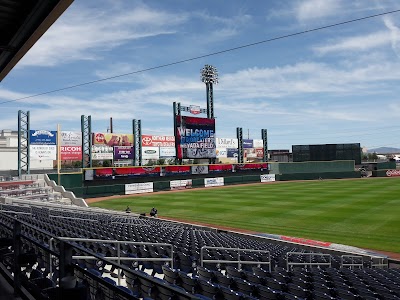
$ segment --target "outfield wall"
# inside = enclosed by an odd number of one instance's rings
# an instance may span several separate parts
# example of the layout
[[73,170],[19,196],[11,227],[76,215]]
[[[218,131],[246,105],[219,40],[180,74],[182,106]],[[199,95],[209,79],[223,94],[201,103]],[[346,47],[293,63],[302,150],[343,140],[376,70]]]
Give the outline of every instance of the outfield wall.
[[[354,171],[354,161],[330,161],[328,162],[273,163],[269,163],[267,169],[264,165],[257,169],[246,169],[232,168],[225,170],[228,165],[214,165],[213,168],[221,168],[220,172],[214,174],[197,172],[196,174],[191,174],[186,171],[179,170],[173,175],[167,175],[156,168],[139,167],[133,172],[146,172],[139,175],[125,174],[118,178],[118,171],[125,172],[127,171],[132,172],[132,168],[123,169],[111,168],[94,169],[94,173],[102,174],[97,178],[93,175],[89,181],[86,177],[86,173],[62,174],[48,174],[49,178],[64,186],[66,190],[72,191],[78,197],[88,198],[117,195],[144,193],[191,188],[200,188],[216,186],[278,181],[303,180],[333,179],[350,178],[361,178],[360,171]],[[179,169],[186,166],[175,166],[174,168]]]
[[352,172],[355,170],[355,166],[354,161],[311,161],[307,162],[273,163],[269,163],[270,169],[270,173],[279,174],[286,174],[309,173],[317,173],[348,172]]

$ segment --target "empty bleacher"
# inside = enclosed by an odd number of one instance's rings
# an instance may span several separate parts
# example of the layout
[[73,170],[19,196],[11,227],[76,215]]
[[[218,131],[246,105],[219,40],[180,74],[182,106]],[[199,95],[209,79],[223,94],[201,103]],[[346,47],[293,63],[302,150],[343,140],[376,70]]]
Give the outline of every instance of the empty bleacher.
[[35,175],[23,175],[21,178],[17,177],[0,177],[0,202],[6,203],[4,202],[24,203],[24,201],[36,201],[52,203],[65,204],[69,205],[73,204],[73,199],[64,196],[60,189],[56,190],[55,184],[49,185],[50,181],[46,175],[42,174]]
[[[388,268],[387,258],[383,257],[341,252],[235,233],[130,214],[38,202],[34,204],[0,204],[0,238],[3,242],[0,246],[0,257],[6,271],[20,278],[21,284],[38,299],[61,299],[62,295],[74,295],[80,299],[293,299],[400,299],[400,269]],[[19,237],[19,243],[9,242],[14,238]]]

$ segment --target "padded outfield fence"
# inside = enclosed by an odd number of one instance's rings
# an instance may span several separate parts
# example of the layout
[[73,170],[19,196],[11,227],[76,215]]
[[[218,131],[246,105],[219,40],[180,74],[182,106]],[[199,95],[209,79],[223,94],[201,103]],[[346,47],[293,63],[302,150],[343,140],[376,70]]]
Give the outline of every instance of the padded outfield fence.
[[360,171],[355,171],[354,161],[332,161],[328,162],[277,163],[233,164],[161,166],[117,168],[103,168],[83,169],[81,173],[67,174],[48,174],[53,181],[59,181],[67,189],[75,193],[77,197],[87,198],[147,192],[165,191],[179,189],[241,184],[276,181],[329,179],[358,178],[362,177]]

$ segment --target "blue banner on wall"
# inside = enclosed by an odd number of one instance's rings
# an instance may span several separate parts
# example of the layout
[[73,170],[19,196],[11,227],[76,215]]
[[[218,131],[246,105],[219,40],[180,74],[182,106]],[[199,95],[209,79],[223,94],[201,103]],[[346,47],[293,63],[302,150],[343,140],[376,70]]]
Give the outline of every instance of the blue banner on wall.
[[57,131],[37,130],[30,130],[29,139],[30,141],[30,145],[56,145],[57,139]]
[[243,139],[243,148],[253,148],[253,140],[251,139]]
[[227,148],[227,157],[230,158],[237,158],[238,156],[238,149],[236,148]]

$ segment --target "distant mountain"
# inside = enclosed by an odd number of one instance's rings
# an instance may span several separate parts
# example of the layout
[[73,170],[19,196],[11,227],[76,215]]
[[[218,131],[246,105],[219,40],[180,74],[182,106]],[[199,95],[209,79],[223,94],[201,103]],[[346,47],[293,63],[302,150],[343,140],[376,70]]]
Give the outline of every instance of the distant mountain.
[[385,154],[397,153],[400,153],[400,149],[399,148],[385,147],[380,147],[378,148],[370,149],[366,152],[370,153]]

